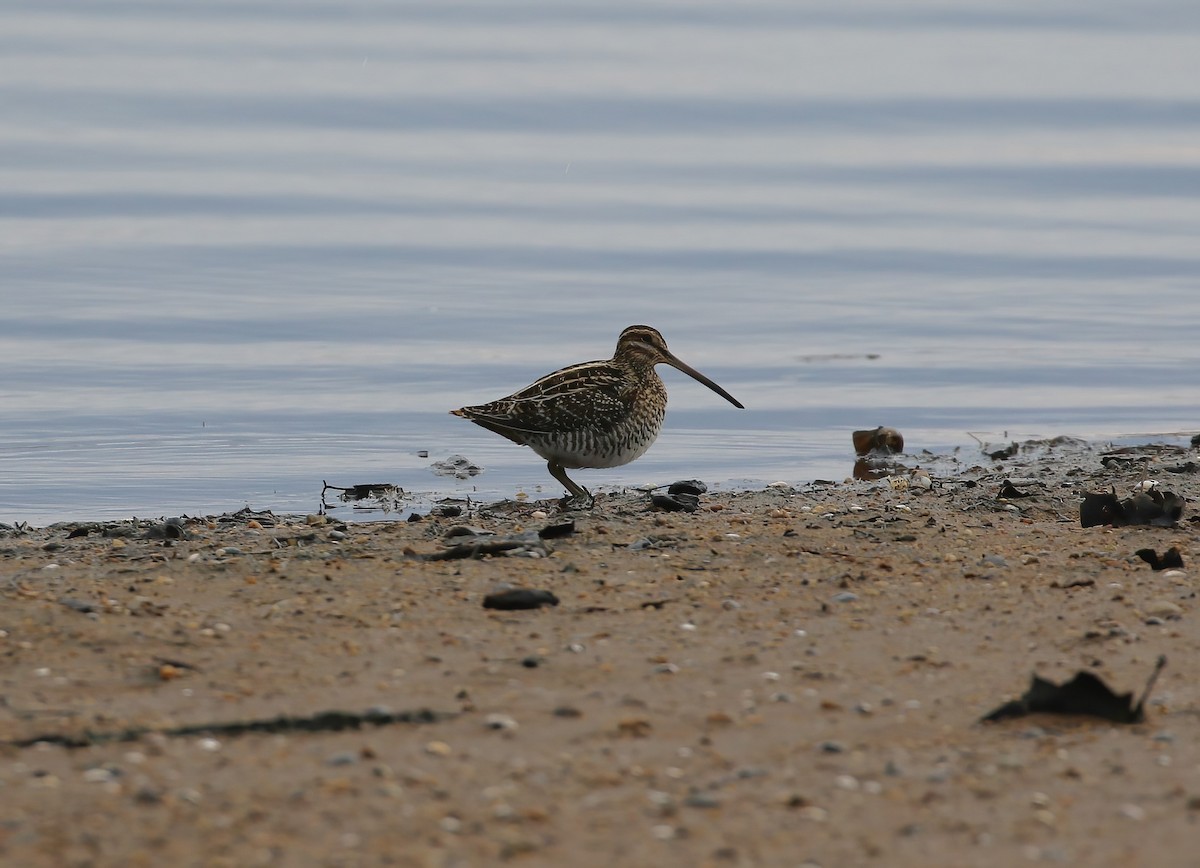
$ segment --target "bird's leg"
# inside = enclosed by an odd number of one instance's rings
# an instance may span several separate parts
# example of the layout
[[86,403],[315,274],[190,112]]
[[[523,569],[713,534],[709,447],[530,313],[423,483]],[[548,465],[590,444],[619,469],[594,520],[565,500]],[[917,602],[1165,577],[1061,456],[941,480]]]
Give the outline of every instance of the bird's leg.
[[579,502],[585,508],[590,508],[594,503],[594,498],[588,491],[571,480],[567,475],[564,468],[560,463],[553,461],[548,461],[548,469],[550,474],[567,488],[571,496],[563,501]]

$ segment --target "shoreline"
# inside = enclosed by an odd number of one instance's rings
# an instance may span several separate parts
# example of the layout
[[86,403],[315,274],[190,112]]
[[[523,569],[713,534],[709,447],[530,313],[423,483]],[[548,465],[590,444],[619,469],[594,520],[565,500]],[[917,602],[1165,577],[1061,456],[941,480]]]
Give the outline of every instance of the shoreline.
[[[70,538],[69,526],[1,532],[0,788],[9,806],[0,859],[23,865],[229,864],[415,865],[536,864],[840,865],[1187,864],[1200,813],[1200,692],[1192,675],[1200,648],[1195,587],[1197,450],[1144,448],[1105,456],[1095,443],[1046,445],[922,484],[875,481],[702,494],[697,512],[649,512],[644,494],[601,495],[593,512],[560,514],[553,501],[502,501],[456,516],[360,522],[244,514],[187,521],[150,537],[93,530]],[[1170,660],[1137,724],[1047,714],[983,725],[981,716],[1024,693],[1034,672],[1058,683],[1087,670],[1119,692],[1139,691],[1161,653]],[[1149,478],[1188,500],[1176,526],[1080,527],[1081,492],[1114,489],[1123,498]],[[526,541],[508,556],[444,559],[447,531],[460,526]],[[549,590],[559,603],[528,611],[485,610],[483,599],[510,586]],[[1155,571],[1134,553],[1177,548],[1184,567]],[[288,718],[296,726],[236,727]]]

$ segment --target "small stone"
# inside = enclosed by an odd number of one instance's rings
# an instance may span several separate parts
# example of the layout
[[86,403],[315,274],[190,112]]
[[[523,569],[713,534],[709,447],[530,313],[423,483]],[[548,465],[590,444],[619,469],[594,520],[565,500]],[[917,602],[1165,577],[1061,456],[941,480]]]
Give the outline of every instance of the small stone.
[[1184,613],[1182,607],[1175,603],[1168,600],[1154,600],[1147,604],[1145,611],[1148,616],[1156,616],[1169,619],[1180,617]]
[[1008,562],[1003,556],[994,554],[986,554],[981,559],[981,564],[991,566],[999,567],[1003,568],[1008,566]]
[[839,741],[823,741],[819,746],[819,750],[823,753],[830,754],[839,754],[845,751],[844,745]]
[[1145,809],[1138,805],[1131,803],[1127,803],[1120,806],[1118,810],[1120,816],[1133,821],[1141,821],[1145,819],[1146,814]]
[[853,602],[859,599],[858,595],[848,591],[836,594],[832,598],[834,602],[842,603]]
[[220,750],[222,745],[216,738],[202,738],[197,742],[197,746],[202,750],[209,752],[215,752]]
[[512,717],[507,715],[496,713],[486,715],[485,721],[485,725],[488,729],[510,731],[517,729],[518,725],[517,721]]
[[424,749],[426,753],[432,756],[446,757],[452,754],[452,748],[446,742],[434,740],[425,744]]
[[143,785],[136,790],[133,797],[135,803],[143,805],[153,805],[161,803],[163,797],[161,791],[149,785]]
[[343,766],[352,765],[358,761],[358,755],[351,751],[344,751],[333,754],[326,759],[326,764],[332,766]]
[[720,808],[721,804],[720,799],[711,793],[703,792],[692,792],[683,801],[683,805],[687,807],[710,809]]

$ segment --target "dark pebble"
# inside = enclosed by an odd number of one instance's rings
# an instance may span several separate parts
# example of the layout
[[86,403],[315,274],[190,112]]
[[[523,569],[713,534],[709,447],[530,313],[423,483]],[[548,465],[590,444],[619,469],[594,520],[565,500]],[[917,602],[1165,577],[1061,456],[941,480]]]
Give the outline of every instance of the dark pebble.
[[555,606],[559,605],[559,599],[551,592],[538,589],[513,589],[487,595],[483,601],[483,608],[502,610],[534,609],[544,606]]
[[707,485],[703,482],[699,480],[682,480],[671,484],[668,488],[668,495],[686,494],[697,496],[707,493]]
[[59,599],[59,603],[67,608],[80,613],[87,614],[97,611],[96,607],[91,603],[68,597],[64,597]]
[[537,668],[543,662],[541,657],[534,655],[525,657],[521,661],[521,665],[526,668]]

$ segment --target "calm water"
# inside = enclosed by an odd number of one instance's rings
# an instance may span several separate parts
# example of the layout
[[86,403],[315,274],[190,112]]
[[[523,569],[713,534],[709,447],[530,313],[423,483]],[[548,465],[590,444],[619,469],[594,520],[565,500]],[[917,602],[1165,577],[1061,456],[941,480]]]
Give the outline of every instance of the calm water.
[[[896,425],[915,449],[973,451],[975,440],[1065,434],[1101,438],[1196,430],[1200,339],[1200,5],[1188,2],[821,4],[794,2],[421,3],[265,1],[43,2],[0,6],[0,521],[199,514],[243,507],[314,511],[323,483],[392,482],[422,494],[559,495],[539,458],[446,412],[505,394],[562,365],[609,355],[621,327],[642,321],[661,328],[675,351],[747,404],[740,412],[684,376],[663,368],[672,399],[666,429],[648,456],[625,468],[577,473],[590,488],[698,477],[729,486],[847,476],[852,428]],[[429,463],[459,452],[487,469],[470,483],[433,476]]]

